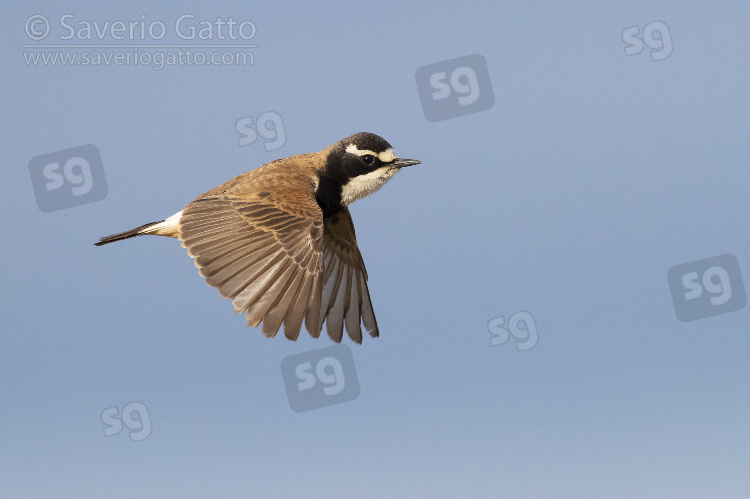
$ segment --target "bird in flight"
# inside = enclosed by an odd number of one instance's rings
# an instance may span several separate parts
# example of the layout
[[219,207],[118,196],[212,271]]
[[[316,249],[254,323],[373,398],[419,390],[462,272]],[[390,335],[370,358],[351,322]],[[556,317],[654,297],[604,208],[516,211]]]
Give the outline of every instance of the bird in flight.
[[273,161],[254,170],[243,173],[199,196],[182,210],[164,220],[143,225],[131,230],[101,238],[95,245],[99,246],[140,235],[160,235],[179,239],[209,285],[217,288],[222,296],[232,300],[235,313],[245,313],[248,327],[258,327],[262,322],[262,332],[267,337],[275,336],[283,324],[285,337],[297,340],[303,323],[311,336],[318,338],[325,322],[328,335],[335,343],[342,340],[344,327],[352,341],[362,343],[361,323],[372,337],[380,336],[367,285],[367,272],[356,241],[355,232],[348,205],[378,190],[403,167],[419,164],[418,160],[399,158],[386,140],[375,134],[362,132],[343,139],[318,152],[297,155]]

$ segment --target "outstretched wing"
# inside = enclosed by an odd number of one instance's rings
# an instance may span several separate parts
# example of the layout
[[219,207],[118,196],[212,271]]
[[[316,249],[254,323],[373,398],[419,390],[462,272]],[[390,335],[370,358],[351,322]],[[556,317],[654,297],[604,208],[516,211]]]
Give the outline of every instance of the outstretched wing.
[[270,192],[260,192],[240,195],[225,193],[203,195],[185,207],[180,220],[180,239],[209,285],[216,287],[224,298],[231,298],[235,312],[246,313],[248,326],[256,327],[262,323],[263,334],[270,337],[276,334],[283,322],[285,336],[293,341],[297,339],[304,318],[307,329],[312,336],[319,336],[323,319],[321,315],[323,215],[314,198],[296,201],[293,209],[278,202]]
[[223,297],[231,299],[236,313],[247,313],[247,326],[256,327],[262,323],[263,334],[270,337],[275,336],[283,323],[285,336],[293,341],[297,339],[304,318],[306,328],[313,337],[319,337],[325,320],[328,334],[336,343],[342,340],[344,326],[352,341],[362,343],[361,322],[372,337],[377,337],[379,333],[367,285],[367,273],[357,245],[353,223],[347,208],[324,220],[316,200],[296,199],[293,205],[279,202],[270,192],[239,193],[226,192],[201,196],[184,209],[180,218],[180,239],[209,285],[217,288]]
[[324,220],[324,234],[322,247],[323,259],[323,279],[324,285],[321,314],[325,318],[328,334],[335,342],[341,342],[344,324],[350,338],[359,344],[363,341],[360,326],[360,319],[371,336],[378,337],[379,333],[367,285],[367,275],[364,263],[356,242],[355,231],[349,210],[345,207],[336,214]]

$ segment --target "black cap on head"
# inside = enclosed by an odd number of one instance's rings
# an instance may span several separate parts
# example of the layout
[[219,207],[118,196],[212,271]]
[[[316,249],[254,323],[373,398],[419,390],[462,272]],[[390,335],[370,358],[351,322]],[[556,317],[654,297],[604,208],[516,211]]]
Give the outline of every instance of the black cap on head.
[[369,150],[378,153],[385,151],[392,147],[385,139],[375,134],[367,132],[360,132],[346,138],[341,141],[345,147],[350,144],[353,144],[358,150]]

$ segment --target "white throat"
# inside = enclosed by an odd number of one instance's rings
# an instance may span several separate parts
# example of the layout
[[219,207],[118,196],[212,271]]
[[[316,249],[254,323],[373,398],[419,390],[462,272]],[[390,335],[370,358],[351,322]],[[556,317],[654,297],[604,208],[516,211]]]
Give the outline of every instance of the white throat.
[[369,173],[352,178],[347,184],[342,187],[342,204],[348,205],[373,193],[379,189],[389,180],[393,177],[398,170],[398,168],[388,166],[384,166]]

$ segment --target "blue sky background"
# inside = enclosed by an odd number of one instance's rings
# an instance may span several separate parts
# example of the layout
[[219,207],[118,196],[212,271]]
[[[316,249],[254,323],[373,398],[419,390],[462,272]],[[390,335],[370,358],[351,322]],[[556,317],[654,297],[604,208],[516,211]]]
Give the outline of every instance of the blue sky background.
[[[667,278],[669,267],[731,252],[750,279],[748,30],[750,5],[739,2],[632,2],[617,6],[599,2],[474,3],[280,4],[236,2],[166,6],[147,3],[41,2],[6,6],[1,23],[4,180],[1,184],[2,324],[0,348],[0,497],[746,497],[750,488],[749,308],[685,323],[676,318]],[[97,238],[170,216],[205,190],[278,157],[317,150],[360,130],[381,134],[403,155],[424,162],[401,172],[380,192],[351,206],[382,337],[351,346],[362,391],[357,400],[301,413],[290,410],[279,366],[284,357],[332,345],[328,338],[266,339],[203,281],[179,242],[165,238],[142,238],[97,248]],[[73,14],[76,21],[161,20],[169,27],[184,13],[203,19],[251,20],[257,27],[253,66],[61,66],[25,64],[25,21],[35,13],[50,18],[56,38],[60,15]],[[100,149],[109,191],[104,200],[49,213],[38,209],[27,168],[31,157],[92,143]],[[424,118],[415,80],[417,67],[476,53],[486,58],[496,103],[490,110],[433,123]],[[131,443],[127,431],[105,438],[100,412],[135,401],[146,404],[153,429],[148,439]],[[493,348],[487,322],[523,310],[533,313],[540,338],[535,348],[519,352],[512,341]],[[240,148],[235,122],[269,110],[281,115],[288,141],[269,153],[260,142]],[[674,53],[654,63],[648,51],[626,57],[622,30],[660,20],[668,26]]]

